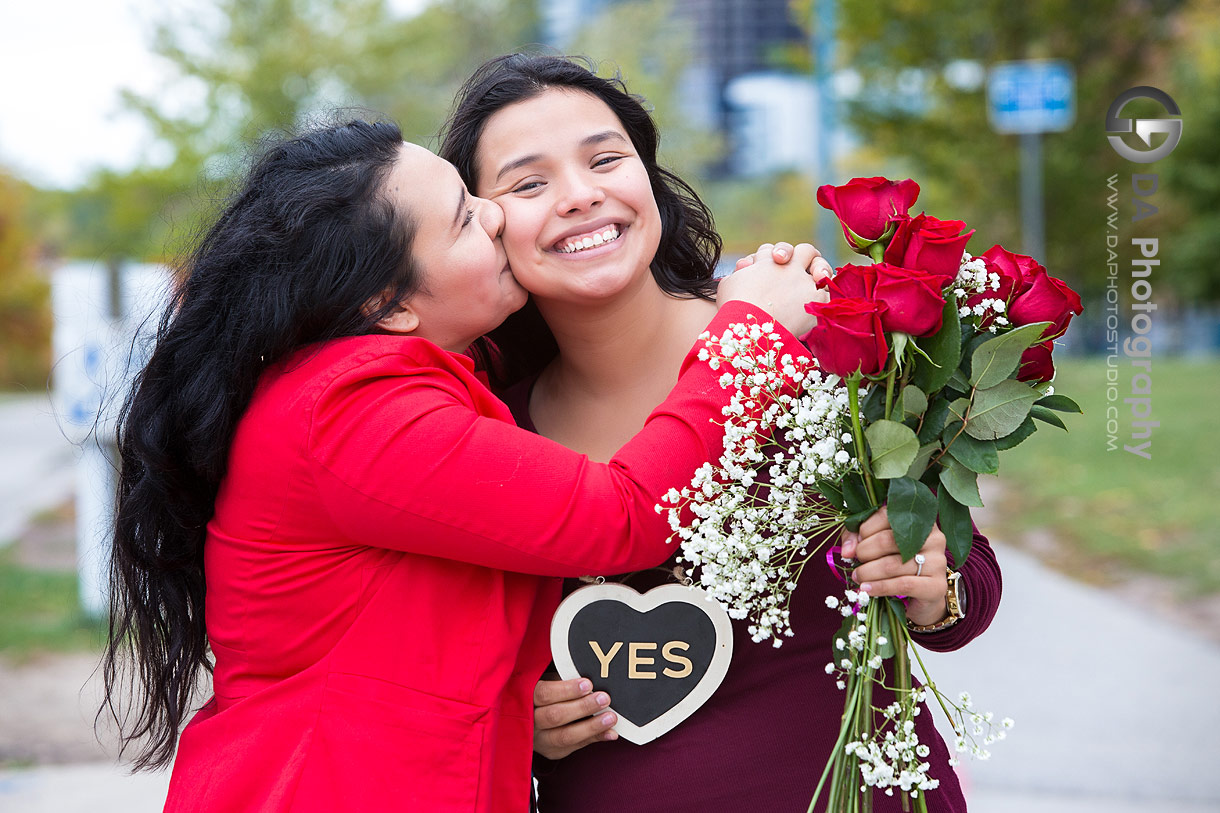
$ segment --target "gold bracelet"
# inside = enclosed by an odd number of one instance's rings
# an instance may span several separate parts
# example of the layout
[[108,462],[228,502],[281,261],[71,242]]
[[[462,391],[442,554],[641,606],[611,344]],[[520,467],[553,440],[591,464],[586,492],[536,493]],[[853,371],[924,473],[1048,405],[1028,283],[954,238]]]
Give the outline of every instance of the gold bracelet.
[[948,613],[945,618],[933,624],[927,625],[917,625],[907,620],[908,629],[914,632],[927,633],[940,631],[953,626],[965,616],[960,600],[958,583],[960,579],[960,573],[948,570],[947,576],[948,584],[946,595],[946,601]]

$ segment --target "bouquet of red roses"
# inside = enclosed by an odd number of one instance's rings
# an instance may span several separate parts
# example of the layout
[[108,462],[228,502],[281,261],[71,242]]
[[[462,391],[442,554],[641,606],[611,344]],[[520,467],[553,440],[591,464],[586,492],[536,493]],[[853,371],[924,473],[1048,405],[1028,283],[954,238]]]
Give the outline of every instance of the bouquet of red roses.
[[[1015,446],[1035,431],[1038,420],[1066,429],[1055,411],[1081,411],[1072,400],[1051,390],[1053,343],[1082,309],[1079,295],[1032,258],[994,245],[976,258],[964,251],[974,233],[964,222],[907,214],[919,192],[916,182],[869,178],[818,189],[818,203],[837,214],[851,249],[872,259],[868,265],[844,265],[829,281],[830,301],[806,306],[819,322],[804,339],[823,369],[844,377],[849,393],[852,431],[859,470],[821,488],[822,494],[846,515],[851,528],[884,504],[903,561],[914,558],[936,522],[946,537],[948,550],[958,567],[968,558],[973,534],[968,507],[982,507],[976,477],[998,471],[998,453]],[[924,792],[936,786],[920,759],[920,744],[905,736],[918,702],[930,689],[956,727],[957,750],[987,755],[984,746],[1004,736],[1009,720],[993,733],[990,716],[970,710],[968,694],[950,702],[924,673],[927,689],[914,689],[908,652],[920,659],[909,638],[902,601],[887,598],[864,611],[869,599],[849,593],[836,652],[828,671],[839,674],[847,699],[840,738],[814,798],[830,780],[829,810],[870,809],[863,787],[897,788],[926,810]],[[895,687],[895,702],[880,710],[872,705],[872,687],[888,683]],[[967,730],[984,735],[982,743],[967,741]],[[868,384],[868,395],[860,400],[861,384]],[[887,680],[885,661],[893,661]]]
[[[975,258],[964,250],[974,233],[964,223],[908,214],[920,191],[915,182],[870,178],[818,189],[818,202],[838,215],[850,247],[872,262],[843,265],[828,282],[830,301],[806,306],[818,321],[801,348],[785,348],[770,324],[735,325],[721,336],[705,335],[701,358],[723,372],[721,385],[734,391],[726,417],[724,452],[717,463],[700,467],[688,488],[667,494],[670,524],[702,588],[738,619],[748,619],[751,638],[778,646],[792,633],[787,606],[804,567],[816,558],[814,540],[830,540],[844,525],[853,531],[883,504],[903,561],[915,558],[937,522],[958,568],[967,560],[974,535],[968,508],[982,506],[976,477],[998,471],[998,454],[1032,435],[1039,421],[1067,429],[1055,412],[1080,412],[1073,400],[1052,391],[1054,343],[1081,308],[1080,297],[1033,259],[994,245]],[[874,600],[848,586],[842,597],[830,596],[825,603],[844,617],[826,668],[846,697],[839,737],[809,807],[828,789],[828,811],[870,810],[872,791],[902,792],[904,809],[927,810],[925,793],[937,787],[912,720],[930,691],[956,729],[956,750],[980,756],[1013,725],[972,709],[967,693],[949,699],[931,680],[912,641],[901,600]],[[775,402],[763,415],[751,408],[765,389]],[[924,672],[922,688],[912,683],[912,656]]]
[[[1051,391],[1053,343],[1082,309],[1079,295],[1032,258],[994,245],[975,258],[964,251],[974,232],[963,222],[907,214],[920,189],[912,179],[896,182],[877,177],[818,189],[818,203],[837,214],[851,249],[872,259],[872,265],[843,265],[829,281],[830,301],[806,306],[819,322],[803,339],[824,370],[843,377],[849,389],[860,471],[844,483],[840,504],[849,514],[849,524],[888,500],[890,521],[905,560],[915,555],[937,519],[958,565],[967,557],[973,533],[966,507],[981,507],[976,475],[998,472],[998,452],[1013,447],[1035,431],[1035,419],[1066,428],[1054,411],[1080,411],[1074,401]],[[863,382],[873,385],[861,404],[856,397]]]

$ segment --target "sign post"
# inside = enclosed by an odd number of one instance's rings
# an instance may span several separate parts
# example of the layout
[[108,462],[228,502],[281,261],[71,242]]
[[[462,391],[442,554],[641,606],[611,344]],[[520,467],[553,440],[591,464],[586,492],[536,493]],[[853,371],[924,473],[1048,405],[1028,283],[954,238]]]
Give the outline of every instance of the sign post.
[[76,520],[78,577],[81,608],[89,615],[104,616],[110,602],[106,586],[117,489],[118,451],[115,442],[115,420],[133,376],[143,366],[160,310],[166,303],[171,280],[168,268],[155,265],[107,265],[100,262],[81,261],[66,263],[52,273],[52,303],[55,322],[52,340],[54,357],[52,401],[64,433],[82,450],[77,469]]
[[999,63],[991,68],[987,84],[988,116],[993,128],[999,133],[1018,134],[1020,138],[1021,204],[1023,235],[1022,251],[1043,262],[1045,258],[1043,173],[1041,147],[1041,133],[1067,130],[1072,126],[1075,116],[1075,83],[1073,69],[1069,63],[1059,60],[1025,60]]

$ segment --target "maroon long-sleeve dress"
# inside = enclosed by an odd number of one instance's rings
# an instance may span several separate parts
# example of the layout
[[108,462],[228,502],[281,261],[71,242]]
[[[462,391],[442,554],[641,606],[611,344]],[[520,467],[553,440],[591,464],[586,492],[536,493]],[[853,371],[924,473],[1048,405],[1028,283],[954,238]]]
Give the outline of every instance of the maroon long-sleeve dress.
[[[824,669],[831,655],[831,640],[842,622],[841,615],[825,606],[826,596],[841,596],[843,588],[828,568],[815,561],[806,569],[790,606],[794,635],[779,648],[750,641],[743,622],[734,622],[734,654],[725,680],[707,703],[676,728],[643,747],[621,740],[588,746],[557,762],[535,757],[540,813],[660,813],[754,811],[758,813],[804,813],[838,734],[844,696]],[[986,630],[995,614],[1001,597],[1001,574],[988,540],[976,530],[972,553],[960,570],[967,597],[966,618],[945,631],[916,635],[921,645],[933,651],[956,650]],[[932,716],[926,709],[916,719],[919,739],[930,746],[931,775],[940,780],[940,787],[927,794],[931,813],[960,813],[967,810],[962,790],[948,759],[952,754],[934,727]],[[525,381],[502,395],[521,427],[536,431],[527,411],[532,381]],[[620,579],[641,592],[673,579],[656,569]],[[901,811],[900,799],[876,794],[876,813]],[[564,586],[568,592],[582,585],[572,580]]]

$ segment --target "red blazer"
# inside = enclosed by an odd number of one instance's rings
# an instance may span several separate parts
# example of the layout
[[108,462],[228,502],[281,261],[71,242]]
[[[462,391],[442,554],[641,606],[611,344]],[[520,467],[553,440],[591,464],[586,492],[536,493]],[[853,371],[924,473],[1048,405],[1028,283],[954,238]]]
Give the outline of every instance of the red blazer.
[[[548,623],[560,599],[560,576],[624,572],[658,565],[672,554],[667,523],[653,508],[665,490],[686,484],[696,467],[721,451],[720,409],[729,398],[708,366],[688,358],[675,391],[610,464],[601,464],[514,426],[511,414],[481,383],[468,359],[414,338],[364,335],[306,348],[265,375],[234,437],[229,465],[205,539],[206,623],[215,661],[214,696],[184,729],[175,761],[166,811],[514,811],[529,807],[533,686],[548,662]],[[751,309],[731,302],[711,325],[718,333]]]

